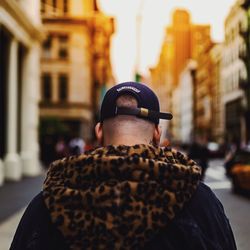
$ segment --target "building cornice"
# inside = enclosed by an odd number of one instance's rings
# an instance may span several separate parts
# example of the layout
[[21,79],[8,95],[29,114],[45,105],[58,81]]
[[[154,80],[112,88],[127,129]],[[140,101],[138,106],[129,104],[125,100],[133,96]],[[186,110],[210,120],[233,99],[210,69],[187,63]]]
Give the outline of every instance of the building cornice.
[[73,24],[80,25],[84,25],[88,24],[88,19],[86,18],[82,18],[66,17],[59,17],[47,16],[43,16],[42,18],[42,22],[45,24],[53,23],[60,24],[70,25]]
[[[20,8],[20,4],[17,3],[19,2],[12,0],[1,0],[0,3],[0,8],[2,7],[24,30],[30,37],[33,40],[41,41],[44,39],[44,35],[42,31],[41,32],[41,27],[37,26],[35,26],[25,12]],[[12,33],[15,34],[15,32]]]
[[90,104],[84,103],[69,102],[61,103],[60,102],[56,103],[48,103],[40,102],[39,105],[40,109],[40,113],[39,116],[42,117],[56,117],[64,119],[76,119],[88,121],[91,121],[92,117],[92,108]]

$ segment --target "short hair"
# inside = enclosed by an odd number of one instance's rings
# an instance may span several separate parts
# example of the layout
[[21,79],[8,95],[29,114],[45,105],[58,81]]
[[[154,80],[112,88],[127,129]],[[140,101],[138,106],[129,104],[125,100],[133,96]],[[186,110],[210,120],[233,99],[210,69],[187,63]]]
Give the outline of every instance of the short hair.
[[116,104],[119,108],[120,106],[125,107],[136,107],[138,106],[138,102],[137,102],[136,98],[131,95],[122,95],[118,97],[116,101]]

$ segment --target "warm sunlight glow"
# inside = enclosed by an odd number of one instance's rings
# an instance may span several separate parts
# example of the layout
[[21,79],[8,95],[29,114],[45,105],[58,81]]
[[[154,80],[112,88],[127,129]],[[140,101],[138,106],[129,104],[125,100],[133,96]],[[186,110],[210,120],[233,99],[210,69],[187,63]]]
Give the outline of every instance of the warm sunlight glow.
[[224,20],[235,0],[212,0],[208,1],[194,0],[113,0],[99,0],[100,6],[104,12],[117,18],[116,25],[116,33],[113,38],[113,44],[111,57],[115,74],[117,81],[121,81],[133,79],[136,66],[138,66],[140,72],[146,73],[148,68],[156,64],[162,41],[164,34],[165,28],[171,21],[171,15],[174,9],[179,8],[184,8],[190,11],[192,22],[198,24],[210,24],[212,38],[216,41],[222,41],[224,36],[223,30],[224,26]]

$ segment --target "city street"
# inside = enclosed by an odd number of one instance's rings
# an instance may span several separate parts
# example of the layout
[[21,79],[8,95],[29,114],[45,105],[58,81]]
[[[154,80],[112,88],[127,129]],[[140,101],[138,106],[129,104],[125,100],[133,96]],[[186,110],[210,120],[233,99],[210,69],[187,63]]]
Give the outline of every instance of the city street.
[[[205,174],[204,183],[210,187],[222,204],[232,227],[238,250],[250,250],[250,197],[234,192],[231,181],[225,174],[223,158],[225,154],[239,165],[233,170],[241,176],[239,182],[247,188],[250,181],[250,168],[243,166],[250,163],[250,92],[250,0],[193,1],[189,0],[180,1],[168,0],[151,1],[141,0],[81,0],[75,1],[63,0],[0,0],[0,250],[9,249],[22,215],[33,198],[42,190],[47,168],[51,162],[68,156],[81,154],[99,145],[131,145],[157,142],[160,138],[159,130],[163,130],[161,143],[184,150],[203,167],[209,155],[209,166]],[[171,219],[189,190],[182,194],[175,186],[190,187],[182,177],[199,184],[198,177],[190,179],[179,165],[172,168],[177,178],[165,174],[166,169],[151,170],[157,157],[151,156],[151,148],[144,151],[135,146],[124,150],[131,153],[133,160],[128,159],[128,163],[141,164],[136,154],[149,155],[149,171],[159,174],[159,180],[168,183],[170,192],[161,187],[159,183],[134,184],[131,179],[124,185],[120,183],[119,176],[148,181],[148,166],[141,171],[136,168],[125,172],[112,168],[123,161],[123,147],[111,148],[98,151],[98,157],[80,157],[83,166],[88,165],[81,177],[81,165],[71,157],[66,163],[65,173],[55,167],[55,172],[50,171],[52,178],[48,177],[48,211],[58,211],[52,219],[59,225],[63,224],[66,233],[75,245],[90,244],[90,248],[104,245],[104,240],[92,240],[91,231],[107,231],[108,239],[117,238],[110,225],[115,225],[121,237],[128,246],[140,243],[142,229],[149,235],[150,225]],[[116,224],[122,219],[123,207],[132,207],[121,200],[131,194],[137,195],[127,200],[135,207],[131,216],[126,210],[127,225]],[[53,204],[56,194],[62,202],[80,201],[75,205]],[[61,180],[53,177],[68,178],[69,187],[56,187]],[[92,180],[92,173],[102,173],[108,181],[106,188],[99,174]],[[106,190],[110,190],[112,198],[109,208],[103,200],[109,197]],[[74,191],[75,186],[82,191],[82,180],[87,189],[82,194]],[[185,246],[189,238],[184,234],[183,240],[175,240]],[[93,171],[91,163],[96,161],[97,170]],[[154,197],[157,208],[152,205],[150,196]],[[107,218],[107,226],[103,225],[102,217]],[[146,200],[143,208],[140,194]],[[114,214],[106,216],[106,212],[115,210]],[[206,198],[205,207],[211,212]],[[138,219],[149,214],[152,218]],[[142,225],[137,225],[133,220],[139,220]],[[210,213],[209,221],[215,225]],[[95,222],[85,223],[93,217]],[[124,238],[127,228],[131,232]],[[117,183],[118,188],[114,187],[109,183]],[[86,202],[92,214],[84,206]],[[108,167],[99,170],[99,165]],[[118,153],[113,159],[113,151]],[[113,218],[118,212],[118,219]],[[90,184],[84,182],[90,179]]]
[[[207,171],[205,180],[206,184],[210,186],[223,204],[227,215],[229,219],[236,238],[237,246],[239,250],[245,250],[249,249],[250,241],[249,235],[250,229],[250,219],[249,215],[250,207],[250,201],[249,199],[232,193],[230,181],[224,176],[223,161],[221,160],[211,160]],[[6,183],[0,190],[1,207],[0,208],[0,250],[4,250],[8,249],[17,225],[24,210],[30,199],[41,189],[43,179],[43,175],[35,178],[28,178],[16,183]]]

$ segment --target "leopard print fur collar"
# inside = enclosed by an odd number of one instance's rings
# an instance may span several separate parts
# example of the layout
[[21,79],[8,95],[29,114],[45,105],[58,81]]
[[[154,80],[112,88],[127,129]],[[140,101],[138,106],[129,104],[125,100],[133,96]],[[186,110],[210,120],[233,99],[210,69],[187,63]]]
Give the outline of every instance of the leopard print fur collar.
[[48,171],[43,188],[43,196],[53,222],[63,234],[68,244],[70,249],[141,249],[147,241],[151,240],[160,229],[168,224],[189,200],[197,188],[200,178],[200,168],[191,160],[181,153],[169,148],[163,148],[146,145],[136,145],[132,146],[112,146],[102,147],[78,156],[72,156],[52,163]]

